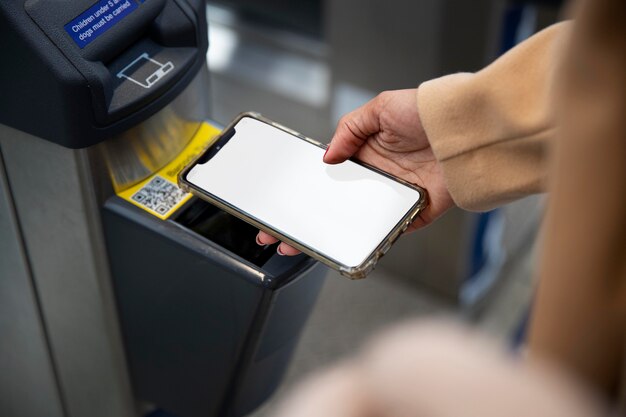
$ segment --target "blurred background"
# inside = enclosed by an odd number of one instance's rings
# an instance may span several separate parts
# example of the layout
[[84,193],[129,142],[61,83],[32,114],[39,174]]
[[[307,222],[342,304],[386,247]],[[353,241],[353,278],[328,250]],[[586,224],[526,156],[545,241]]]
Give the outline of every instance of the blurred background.
[[[324,143],[329,141],[339,117],[371,99],[380,91],[416,87],[423,81],[453,72],[477,71],[517,43],[559,19],[560,1],[525,2],[494,0],[332,0],[211,0],[208,4],[209,32],[208,62],[211,75],[211,113],[214,120],[225,124],[240,112],[250,110],[258,112]],[[283,387],[254,416],[269,416],[286,389],[307,372],[336,361],[352,352],[380,327],[408,318],[440,314],[453,314],[477,324],[515,348],[523,343],[525,323],[533,292],[532,274],[535,246],[543,207],[542,196],[534,196],[489,213],[476,214],[453,210],[432,226],[402,238],[367,279],[353,282],[332,273],[327,278],[318,302],[306,327]]]

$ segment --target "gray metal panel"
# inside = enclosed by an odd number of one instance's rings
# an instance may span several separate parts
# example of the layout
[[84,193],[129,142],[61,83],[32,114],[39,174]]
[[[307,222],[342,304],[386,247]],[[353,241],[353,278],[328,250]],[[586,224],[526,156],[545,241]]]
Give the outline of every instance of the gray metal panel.
[[217,246],[208,243],[191,231],[170,221],[162,221],[125,201],[114,197],[106,202],[103,216],[116,296],[133,386],[138,399],[151,402],[173,414],[186,417],[217,417],[226,391],[235,371],[250,328],[255,320],[263,291],[262,282],[263,274]]
[[0,152],[0,341],[0,415],[6,417],[64,417],[63,408],[58,389],[43,327],[19,231],[8,184],[6,180],[4,164]]
[[326,1],[327,35],[332,52],[331,65],[334,78],[338,81],[346,81],[352,84],[375,91],[391,89],[416,87],[419,82],[436,76],[439,72],[439,53],[441,46],[439,31],[442,23],[444,2],[440,0],[422,0],[416,1],[394,0],[346,0],[342,1]]
[[[118,197],[113,197],[104,204],[103,217],[111,267],[130,371],[136,396],[174,414],[187,417],[231,416],[234,409],[239,416],[252,409],[269,396],[280,381],[303,326],[319,291],[326,269],[307,256],[279,257],[273,248],[268,248],[272,261],[259,256],[258,248],[233,252],[217,242],[236,241],[241,246],[254,241],[257,229],[229,215],[201,201],[191,204],[189,211],[197,204],[208,208],[202,212],[195,212],[192,218],[218,219],[201,227],[192,222],[188,223],[184,213],[173,220],[162,221]],[[271,312],[273,323],[266,324]],[[230,413],[219,412],[225,406]]]
[[264,318],[259,329],[259,334],[248,347],[250,351],[233,387],[233,396],[227,407],[225,415],[232,416],[247,415],[273,394],[281,382],[290,363],[304,327],[318,298],[321,289],[329,270],[326,266],[316,263],[291,282],[274,290],[269,296],[262,310]]
[[0,141],[6,165],[6,171],[20,225],[49,339],[51,350],[68,415],[72,417],[127,417],[135,414],[111,291],[97,205],[94,198],[93,184],[85,150],[70,150],[10,128],[0,125]]
[[498,0],[367,0],[345,0],[341,1],[326,1],[327,37],[332,51],[331,68],[335,82],[346,82],[375,92],[384,90],[417,87],[419,83],[451,72],[479,70],[485,63],[485,58],[491,47],[489,37],[490,25]]

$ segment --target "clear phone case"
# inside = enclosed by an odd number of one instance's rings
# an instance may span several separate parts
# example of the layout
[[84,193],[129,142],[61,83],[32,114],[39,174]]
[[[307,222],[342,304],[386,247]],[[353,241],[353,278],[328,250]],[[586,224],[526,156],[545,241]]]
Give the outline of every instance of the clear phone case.
[[317,260],[338,271],[343,275],[351,279],[362,279],[373,269],[380,258],[388,251],[391,246],[416,218],[427,205],[427,192],[423,188],[393,176],[375,167],[357,160],[352,160],[357,163],[416,190],[420,191],[421,199],[398,223],[370,255],[359,266],[348,266],[341,264],[319,252],[313,249],[303,245],[280,232],[252,218],[235,207],[188,182],[185,178],[189,172],[210,150],[212,145],[219,142],[221,136],[237,124],[242,118],[247,117],[253,118],[273,126],[323,149],[327,147],[316,141],[266,118],[256,112],[245,112],[237,116],[212,143],[209,147],[202,152],[181,171],[178,176],[178,182],[181,189],[192,194],[249,223]]

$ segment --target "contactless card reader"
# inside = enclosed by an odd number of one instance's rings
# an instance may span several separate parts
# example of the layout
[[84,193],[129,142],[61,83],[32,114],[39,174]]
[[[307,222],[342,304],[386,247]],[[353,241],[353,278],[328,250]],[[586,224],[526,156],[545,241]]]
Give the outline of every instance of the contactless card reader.
[[174,68],[174,64],[169,61],[163,64],[150,57],[147,53],[144,53],[134,60],[117,74],[117,78],[124,78],[146,89],[150,88],[160,80]]
[[6,97],[17,97],[17,100],[0,100],[0,122],[71,148],[86,147],[119,133],[148,118],[166,105],[190,83],[204,62],[208,44],[204,5],[200,0],[78,0],[64,2],[40,0],[3,0],[0,9],[0,43],[4,54],[21,65],[1,65],[0,70],[0,89]]

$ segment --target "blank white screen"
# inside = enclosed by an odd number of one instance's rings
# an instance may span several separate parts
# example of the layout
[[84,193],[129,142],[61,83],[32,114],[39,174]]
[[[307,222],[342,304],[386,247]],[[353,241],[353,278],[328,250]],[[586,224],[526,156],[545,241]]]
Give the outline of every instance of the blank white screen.
[[322,160],[325,150],[272,126],[245,116],[235,127],[236,133],[208,162],[195,166],[187,175],[188,181],[278,231],[344,265],[352,267],[360,265],[419,200],[419,192],[350,161],[335,165],[325,164]]

